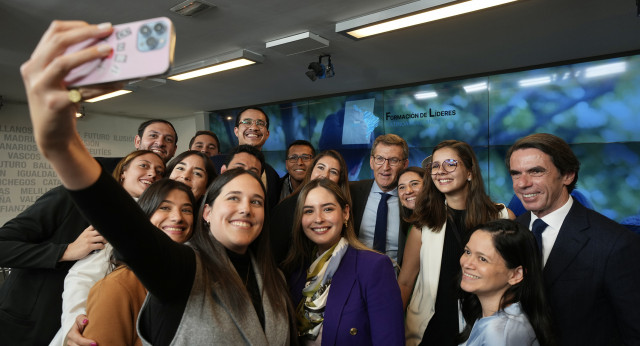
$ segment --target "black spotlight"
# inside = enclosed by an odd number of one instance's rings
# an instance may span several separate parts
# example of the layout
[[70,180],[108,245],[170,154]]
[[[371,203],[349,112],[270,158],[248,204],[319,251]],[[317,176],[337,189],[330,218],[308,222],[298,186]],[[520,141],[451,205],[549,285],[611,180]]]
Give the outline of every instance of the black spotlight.
[[[310,80],[313,81],[317,79],[332,78],[335,74],[334,67],[331,61],[331,55],[323,55],[319,57],[318,62],[311,62],[308,66],[308,71],[305,73]],[[326,64],[323,64],[323,59],[326,59]]]

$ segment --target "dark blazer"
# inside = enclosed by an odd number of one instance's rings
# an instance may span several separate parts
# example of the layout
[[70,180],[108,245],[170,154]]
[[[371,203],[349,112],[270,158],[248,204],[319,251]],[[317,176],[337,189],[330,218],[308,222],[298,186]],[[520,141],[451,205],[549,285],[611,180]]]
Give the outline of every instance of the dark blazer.
[[83,217],[73,203],[67,192],[61,187],[57,187],[44,194],[31,206],[0,228],[0,266],[13,268],[7,279],[0,289],[0,345],[47,345],[60,327],[60,319],[62,307],[62,295],[64,279],[69,269],[75,262],[58,262],[69,244],[75,240],[89,224]]
[[[264,173],[266,175],[267,187],[267,195],[266,197],[267,203],[270,209],[276,206],[280,200],[281,184],[280,177],[277,172],[272,166],[265,162]],[[221,167],[227,163],[228,158],[228,154],[219,154],[211,157],[211,159],[214,164],[217,173],[220,174]]]
[[[372,186],[376,182],[372,179],[365,180],[350,182],[350,191],[353,205],[352,209],[354,220],[355,233],[359,236],[359,232],[364,212]],[[398,234],[398,263],[401,264],[405,244],[407,235],[407,231],[409,228],[409,224],[401,218],[400,220]],[[401,210],[398,215],[402,215]],[[398,204],[398,208],[400,208],[400,204]]]
[[278,265],[285,259],[292,244],[292,237],[294,218],[294,214],[299,194],[299,192],[291,195],[280,202],[271,210],[269,226],[270,238],[272,253]]
[[[389,258],[371,251],[359,250],[349,247],[332,279],[325,309],[324,321],[322,335],[322,345],[404,345],[404,321],[401,297],[393,267]],[[306,269],[293,275],[290,284],[294,305],[297,306],[302,299],[302,290],[306,281]]]
[[[553,323],[559,336],[560,345],[605,345],[613,344],[640,345],[640,237],[617,223],[592,210],[586,208],[574,199],[573,204],[561,227],[544,269],[545,286],[552,311]],[[531,213],[525,213],[516,220],[528,228],[531,218]]]

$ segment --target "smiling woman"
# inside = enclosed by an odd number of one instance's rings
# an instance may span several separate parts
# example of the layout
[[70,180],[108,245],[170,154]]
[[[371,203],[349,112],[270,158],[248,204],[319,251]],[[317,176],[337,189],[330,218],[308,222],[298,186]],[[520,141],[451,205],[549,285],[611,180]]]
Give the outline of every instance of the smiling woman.
[[217,176],[214,166],[210,158],[201,152],[190,150],[180,154],[171,160],[167,165],[166,173],[170,179],[179,181],[185,184],[191,188],[196,200],[200,201],[209,186]]
[[[141,345],[141,341],[136,331],[137,317],[148,291],[124,262],[118,259],[119,255],[115,251],[110,258],[114,271],[95,284],[89,293],[87,300],[87,317],[91,322],[84,330],[83,336],[104,345]],[[189,187],[181,183],[166,178],[155,183],[143,193],[138,202],[144,213],[150,218],[150,222],[176,242],[183,243],[191,237],[194,220],[194,210],[196,201]]]
[[369,345],[375,343],[383,345],[404,345],[404,329],[400,293],[391,261],[388,257],[370,249],[360,242],[355,234],[349,203],[339,186],[329,179],[315,179],[301,189],[295,211],[292,247],[283,265],[291,274],[289,284],[292,296],[297,309],[298,333],[302,344],[318,342],[329,345]]
[[[264,209],[261,214],[254,202],[260,195],[264,201],[265,189],[258,177],[239,169],[229,170],[216,179],[206,192],[204,203],[210,208],[226,197],[222,193],[226,185],[241,177],[248,176],[256,182],[250,189],[245,186],[241,188],[240,204],[230,218],[219,218],[209,214],[207,222],[200,216],[190,246],[176,243],[149,221],[137,205],[116,182],[103,171],[84,146],[77,133],[73,111],[76,105],[70,100],[63,80],[68,71],[88,61],[107,56],[112,50],[100,45],[66,55],[61,55],[69,46],[87,39],[98,39],[112,33],[112,27],[108,24],[96,26],[81,22],[68,22],[56,21],[49,27],[29,60],[23,65],[21,70],[29,101],[31,118],[38,147],[47,158],[85,217],[93,223],[122,257],[149,291],[149,297],[140,314],[139,325],[140,337],[147,342],[156,345],[181,344],[288,344],[291,337],[289,308],[285,284],[273,262],[268,244],[268,228],[264,228]],[[255,238],[250,244],[228,249],[215,236],[214,229],[232,230],[237,217],[241,219],[240,226],[246,226],[245,218],[256,227]],[[106,93],[112,86],[98,86],[79,90],[82,94],[96,96]]]
[[499,218],[515,218],[504,205],[494,203],[485,192],[481,171],[476,157],[470,145],[464,142],[453,140],[447,140],[440,143],[434,148],[423,186],[418,196],[413,215],[410,220],[416,227],[409,233],[405,250],[402,269],[398,278],[406,311],[407,345],[416,345],[420,343],[443,345],[457,345],[458,323],[457,300],[455,281],[459,271],[458,259],[462,252],[465,240],[468,236],[468,231],[477,225]]
[[461,272],[460,279],[460,287],[467,293],[461,301],[461,308],[465,323],[460,337],[463,345],[481,345],[485,344],[508,345],[554,345],[551,329],[550,317],[542,279],[542,264],[539,251],[533,233],[513,220],[497,220],[478,227],[472,234],[460,259]]

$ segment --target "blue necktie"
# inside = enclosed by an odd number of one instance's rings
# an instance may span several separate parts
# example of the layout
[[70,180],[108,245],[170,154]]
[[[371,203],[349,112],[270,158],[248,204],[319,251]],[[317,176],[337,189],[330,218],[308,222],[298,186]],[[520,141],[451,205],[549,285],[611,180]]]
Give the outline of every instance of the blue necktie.
[[388,212],[387,199],[392,195],[385,193],[381,193],[381,198],[378,206],[376,220],[374,238],[373,245],[373,249],[382,253],[385,253],[386,245],[387,221]]
[[533,224],[532,229],[533,234],[538,244],[540,253],[541,255],[541,260],[544,261],[543,254],[543,250],[542,233],[544,232],[548,225],[541,219],[536,219]]

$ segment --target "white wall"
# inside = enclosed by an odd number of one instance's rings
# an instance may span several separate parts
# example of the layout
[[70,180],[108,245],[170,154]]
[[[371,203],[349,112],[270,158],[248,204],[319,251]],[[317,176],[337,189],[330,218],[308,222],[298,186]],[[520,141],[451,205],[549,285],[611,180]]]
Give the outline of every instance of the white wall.
[[[29,206],[44,193],[60,184],[59,179],[46,161],[38,151],[34,141],[27,106],[22,104],[5,104],[0,110],[0,225],[4,224]],[[115,157],[124,156],[135,149],[133,142],[140,123],[147,119],[141,119],[108,115],[90,114],[84,118],[77,121],[78,130],[87,147],[94,156]],[[190,139],[197,130],[204,129],[200,113],[195,115],[176,119],[169,119],[175,127],[179,137],[177,154],[186,150]]]

